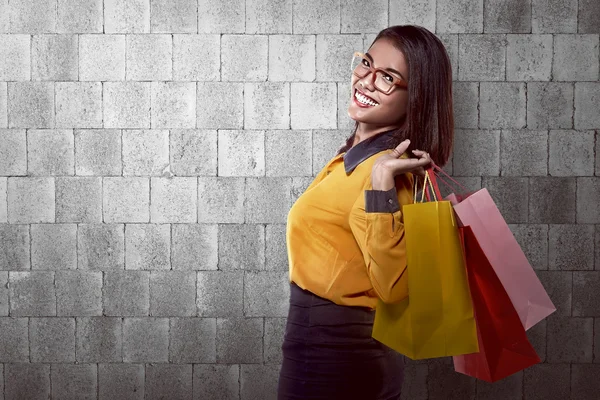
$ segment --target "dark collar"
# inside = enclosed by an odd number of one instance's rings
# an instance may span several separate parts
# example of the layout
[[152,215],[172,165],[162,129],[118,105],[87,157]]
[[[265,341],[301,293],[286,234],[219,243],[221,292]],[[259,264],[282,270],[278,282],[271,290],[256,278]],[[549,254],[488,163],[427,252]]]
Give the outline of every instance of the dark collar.
[[392,148],[389,143],[389,139],[396,130],[391,130],[376,135],[362,141],[350,148],[347,152],[343,154],[344,163],[346,174],[349,175],[359,164],[373,155],[381,151]]

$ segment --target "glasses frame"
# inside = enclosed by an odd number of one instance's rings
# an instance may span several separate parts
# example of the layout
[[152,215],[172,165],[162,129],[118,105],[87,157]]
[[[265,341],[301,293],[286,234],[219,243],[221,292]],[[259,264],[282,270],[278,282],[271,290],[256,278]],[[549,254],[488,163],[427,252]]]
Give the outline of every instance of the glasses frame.
[[[408,87],[408,83],[401,77],[394,73],[381,68],[376,68],[369,64],[368,71],[362,77],[356,73],[356,68],[352,68],[352,59],[351,64],[352,74],[361,79],[368,75],[369,73],[373,73],[372,81],[373,85],[377,90],[386,95],[392,93],[396,86],[402,89],[406,89]],[[378,87],[375,82],[376,81],[375,77],[378,70],[387,75],[390,75],[398,79],[393,82],[391,87],[387,92]],[[360,57],[363,59],[368,59],[366,54],[356,51],[354,53],[352,58],[356,57]]]

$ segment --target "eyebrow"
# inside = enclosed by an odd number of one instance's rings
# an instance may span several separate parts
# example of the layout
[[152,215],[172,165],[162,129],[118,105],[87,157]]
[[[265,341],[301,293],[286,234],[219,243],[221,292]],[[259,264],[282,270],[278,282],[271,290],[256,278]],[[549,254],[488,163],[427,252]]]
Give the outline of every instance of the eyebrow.
[[[398,71],[392,68],[385,68],[385,70],[395,73],[401,77],[405,82],[406,80],[402,74]],[[371,61],[372,62],[374,61],[373,57],[367,52],[365,54]]]

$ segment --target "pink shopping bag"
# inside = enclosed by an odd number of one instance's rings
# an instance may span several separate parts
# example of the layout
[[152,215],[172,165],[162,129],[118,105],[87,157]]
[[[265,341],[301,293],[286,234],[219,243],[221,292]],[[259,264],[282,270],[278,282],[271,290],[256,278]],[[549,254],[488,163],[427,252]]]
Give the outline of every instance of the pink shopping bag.
[[[450,195],[445,198],[452,201],[459,226],[470,226],[480,246],[506,291],[519,316],[523,327],[527,330],[557,310],[536,274],[494,202],[487,189],[483,189],[464,195]],[[436,165],[435,170],[445,175],[459,186],[461,186]]]

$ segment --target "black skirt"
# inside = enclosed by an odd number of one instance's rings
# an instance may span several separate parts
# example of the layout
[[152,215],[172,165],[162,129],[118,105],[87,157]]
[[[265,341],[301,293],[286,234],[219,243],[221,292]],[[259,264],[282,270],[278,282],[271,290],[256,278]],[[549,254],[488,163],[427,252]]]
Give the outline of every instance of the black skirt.
[[290,306],[282,349],[283,359],[278,385],[278,400],[288,399],[399,400],[404,376],[404,357],[371,337],[375,311],[365,307],[340,306],[301,288],[291,282]]

